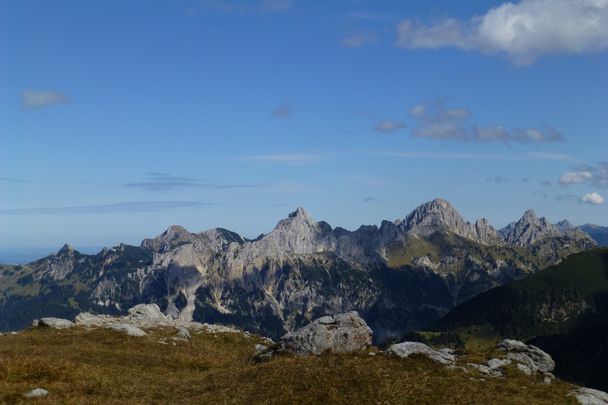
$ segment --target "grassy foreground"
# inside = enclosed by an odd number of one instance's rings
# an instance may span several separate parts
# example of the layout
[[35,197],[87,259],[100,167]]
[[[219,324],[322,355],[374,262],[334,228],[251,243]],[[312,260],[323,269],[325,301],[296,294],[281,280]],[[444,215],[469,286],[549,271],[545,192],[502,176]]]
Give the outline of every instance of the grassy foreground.
[[[152,404],[156,403],[239,404],[343,403],[348,404],[560,404],[576,403],[567,394],[573,386],[558,380],[546,386],[537,378],[524,376],[514,369],[508,369],[506,378],[484,378],[472,371],[449,370],[424,358],[401,359],[369,354],[308,356],[279,356],[263,363],[253,364],[249,360],[259,339],[238,334],[194,334],[191,342],[172,342],[173,330],[150,331],[148,337],[138,338],[107,330],[87,330],[80,328],[61,331],[37,328],[14,335],[0,335],[0,403],[101,404]],[[25,399],[23,394],[36,387],[48,389],[49,397],[37,399]],[[489,353],[470,353],[467,360],[481,362]],[[163,338],[170,344],[158,343]]]

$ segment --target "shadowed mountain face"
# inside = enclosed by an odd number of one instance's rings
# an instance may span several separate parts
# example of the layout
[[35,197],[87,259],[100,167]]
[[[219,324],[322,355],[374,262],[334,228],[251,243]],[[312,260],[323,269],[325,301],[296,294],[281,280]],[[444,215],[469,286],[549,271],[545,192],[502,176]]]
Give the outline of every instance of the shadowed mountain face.
[[193,234],[181,227],[173,226],[156,238],[144,240],[140,247],[123,245],[92,255],[83,255],[67,246],[55,254],[24,266],[0,266],[0,330],[23,328],[40,315],[70,317],[82,311],[121,313],[136,303],[156,303],[168,314],[177,318],[231,324],[275,338],[322,315],[357,310],[372,328],[379,342],[428,325],[447,313],[454,306],[488,289],[522,277],[559,261],[567,255],[594,247],[595,243],[582,232],[562,231],[529,213],[508,229],[497,233],[485,219],[470,224],[445,200],[434,200],[419,207],[402,220],[382,222],[381,226],[362,226],[354,232],[332,227],[324,222],[317,222],[301,207],[278,223],[272,232],[250,241],[233,232],[219,228]]
[[518,281],[489,290],[456,307],[436,325],[436,329],[443,332],[443,337],[454,343],[465,345],[484,340],[497,340],[503,338],[527,339],[552,355],[557,365],[556,374],[576,382],[604,390],[608,389],[607,371],[608,365],[608,248],[599,248],[572,255],[557,265]]
[[565,232],[578,230],[585,233],[591,237],[599,246],[608,246],[608,227],[604,227],[592,224],[587,224],[579,226],[575,226],[571,224],[568,220],[563,220],[554,225],[558,228],[558,229]]

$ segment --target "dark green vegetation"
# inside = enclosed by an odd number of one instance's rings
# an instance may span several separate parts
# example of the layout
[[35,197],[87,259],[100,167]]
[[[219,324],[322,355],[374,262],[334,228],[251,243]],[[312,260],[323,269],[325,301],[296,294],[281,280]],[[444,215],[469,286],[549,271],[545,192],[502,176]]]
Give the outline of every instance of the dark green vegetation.
[[[473,371],[466,373],[458,369],[448,369],[425,358],[398,359],[381,355],[371,356],[366,352],[348,355],[299,356],[279,356],[261,363],[251,363],[250,357],[259,338],[237,334],[194,334],[191,342],[178,341],[173,345],[170,337],[176,335],[174,330],[158,329],[141,338],[133,338],[117,332],[76,328],[62,331],[38,328],[15,335],[0,336],[0,403],[11,404],[37,402],[53,404],[154,404],[158,403],[195,404],[290,404],[357,404],[361,403],[402,404],[575,404],[574,398],[566,396],[574,387],[558,379],[550,385],[542,384],[540,377],[528,377],[512,368],[507,369],[507,378],[484,378]],[[37,387],[49,390],[49,396],[41,400],[25,400],[23,394]],[[489,353],[462,353],[464,361],[481,362],[489,357]],[[170,344],[158,343],[162,337]]]
[[502,337],[530,340],[553,356],[557,363],[557,374],[603,390],[608,389],[608,331],[608,249],[601,248],[572,255],[559,264],[515,282],[489,290],[454,308],[449,314],[436,324],[436,330],[441,333],[428,334],[426,341],[450,343],[470,348],[490,345]]

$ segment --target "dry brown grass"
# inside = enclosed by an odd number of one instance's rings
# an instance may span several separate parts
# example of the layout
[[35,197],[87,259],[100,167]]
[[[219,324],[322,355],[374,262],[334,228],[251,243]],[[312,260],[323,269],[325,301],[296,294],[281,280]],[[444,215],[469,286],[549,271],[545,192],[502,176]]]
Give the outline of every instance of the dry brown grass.
[[[0,402],[9,404],[25,402],[60,404],[146,404],[165,403],[188,404],[320,404],[324,403],[353,404],[554,404],[574,403],[566,395],[573,388],[568,384],[558,380],[549,386],[542,384],[539,379],[512,373],[506,379],[486,378],[484,382],[478,374],[443,368],[423,358],[400,359],[364,353],[354,355],[280,356],[259,364],[248,361],[259,339],[235,334],[206,334],[194,335],[191,343],[177,342],[175,346],[158,343],[159,338],[174,335],[172,330],[158,330],[143,338],[133,338],[117,332],[76,328],[63,331],[32,329],[16,335],[0,335]],[[23,393],[40,386],[50,392],[48,397],[36,400],[25,400]],[[469,358],[480,358],[477,353]]]

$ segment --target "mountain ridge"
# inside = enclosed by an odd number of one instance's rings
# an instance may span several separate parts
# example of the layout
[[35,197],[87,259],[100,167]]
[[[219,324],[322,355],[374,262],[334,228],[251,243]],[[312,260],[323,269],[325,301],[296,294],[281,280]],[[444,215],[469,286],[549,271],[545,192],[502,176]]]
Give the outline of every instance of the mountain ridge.
[[144,239],[140,246],[120,245],[89,256],[67,249],[24,266],[0,266],[0,326],[4,330],[25,325],[30,318],[51,315],[65,317],[76,312],[124,313],[125,309],[139,303],[156,303],[169,315],[175,318],[229,324],[275,337],[323,315],[358,310],[368,322],[379,340],[385,340],[436,321],[455,305],[490,288],[535,272],[562,259],[569,254],[595,246],[594,242],[582,233],[537,234],[528,246],[511,245],[503,241],[487,221],[467,222],[447,201],[438,199],[420,206],[402,220],[382,222],[380,226],[364,225],[353,231],[331,226],[323,221],[315,221],[305,209],[299,208],[277,223],[272,231],[253,241],[220,227],[194,234],[179,226],[172,226],[155,238]]

